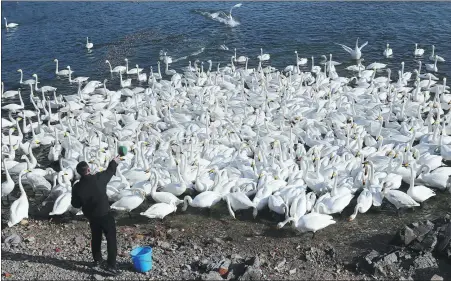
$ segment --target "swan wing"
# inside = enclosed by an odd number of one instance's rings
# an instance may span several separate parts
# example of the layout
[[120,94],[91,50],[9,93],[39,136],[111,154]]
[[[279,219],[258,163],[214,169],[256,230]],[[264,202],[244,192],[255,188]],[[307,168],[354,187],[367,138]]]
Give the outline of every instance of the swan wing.
[[360,50],[368,44],[368,41],[366,42],[360,46],[359,50],[360,48]]
[[351,54],[354,52],[352,49],[345,45],[336,43],[334,43],[340,46],[346,51]]

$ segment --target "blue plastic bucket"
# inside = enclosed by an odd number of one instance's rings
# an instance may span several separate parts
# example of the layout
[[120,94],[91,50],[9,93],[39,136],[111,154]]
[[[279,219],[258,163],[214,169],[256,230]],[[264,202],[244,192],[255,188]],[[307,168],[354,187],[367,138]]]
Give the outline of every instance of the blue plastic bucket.
[[130,253],[134,266],[135,269],[139,272],[143,272],[143,273],[151,270],[152,268],[152,248],[148,246],[144,246],[146,247],[138,247],[132,250]]

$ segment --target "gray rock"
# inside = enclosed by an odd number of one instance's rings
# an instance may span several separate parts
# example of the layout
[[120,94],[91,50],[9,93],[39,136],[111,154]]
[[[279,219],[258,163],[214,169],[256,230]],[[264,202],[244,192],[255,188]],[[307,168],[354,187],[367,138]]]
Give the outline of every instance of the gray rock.
[[256,255],[252,264],[253,267],[258,268],[260,267],[262,262],[259,256],[257,254],[257,257]]
[[263,273],[261,269],[252,267],[248,267],[245,272],[238,280],[246,281],[257,280],[261,280],[263,275]]
[[289,274],[291,275],[296,273],[296,268],[289,270]]
[[19,235],[14,233],[14,234],[11,235],[7,237],[4,241],[5,244],[9,246],[15,246],[19,245],[22,241],[22,239]]
[[96,274],[93,276],[95,280],[104,280],[104,277],[98,274]]
[[29,237],[24,240],[29,243],[34,243],[36,241],[35,237],[31,236],[33,237]]
[[244,259],[241,255],[237,254],[232,254],[231,257],[230,257],[233,263],[241,263]]
[[395,252],[392,253],[387,255],[381,260],[385,265],[389,265],[397,262],[398,261],[397,256]]
[[219,244],[223,244],[225,242],[220,238],[213,238],[213,241]]
[[223,280],[223,279],[219,273],[215,271],[212,271],[207,274],[203,274],[201,277],[201,280]]
[[431,253],[425,253],[425,254],[416,258],[413,262],[413,266],[417,269],[436,268],[438,268],[437,262],[435,258],[433,257]]
[[436,274],[429,280],[434,281],[443,281],[444,280],[443,277],[440,276]]
[[167,250],[172,248],[170,243],[163,241],[158,241],[157,244],[157,246],[162,247],[160,248],[165,249]]

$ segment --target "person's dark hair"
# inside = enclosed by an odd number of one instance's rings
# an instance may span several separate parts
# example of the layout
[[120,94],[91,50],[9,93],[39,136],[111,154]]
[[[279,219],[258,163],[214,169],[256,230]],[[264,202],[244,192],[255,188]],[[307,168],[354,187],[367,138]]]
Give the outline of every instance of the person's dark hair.
[[89,168],[89,165],[84,161],[80,162],[79,162],[76,167],[76,170],[79,175],[82,176],[86,175],[87,172]]

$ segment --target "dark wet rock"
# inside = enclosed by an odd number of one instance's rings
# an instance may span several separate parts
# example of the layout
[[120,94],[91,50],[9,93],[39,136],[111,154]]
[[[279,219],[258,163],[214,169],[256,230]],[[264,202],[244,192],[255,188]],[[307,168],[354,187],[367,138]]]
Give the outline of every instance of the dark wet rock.
[[434,221],[426,221],[410,224],[397,233],[393,242],[397,243],[400,247],[387,253],[380,253],[373,250],[362,257],[357,264],[358,269],[364,270],[376,276],[381,276],[385,278],[412,276],[416,280],[430,280],[433,275],[439,272],[438,260],[443,254],[447,257],[447,252],[450,248],[449,244],[451,233],[450,218],[442,218]]

